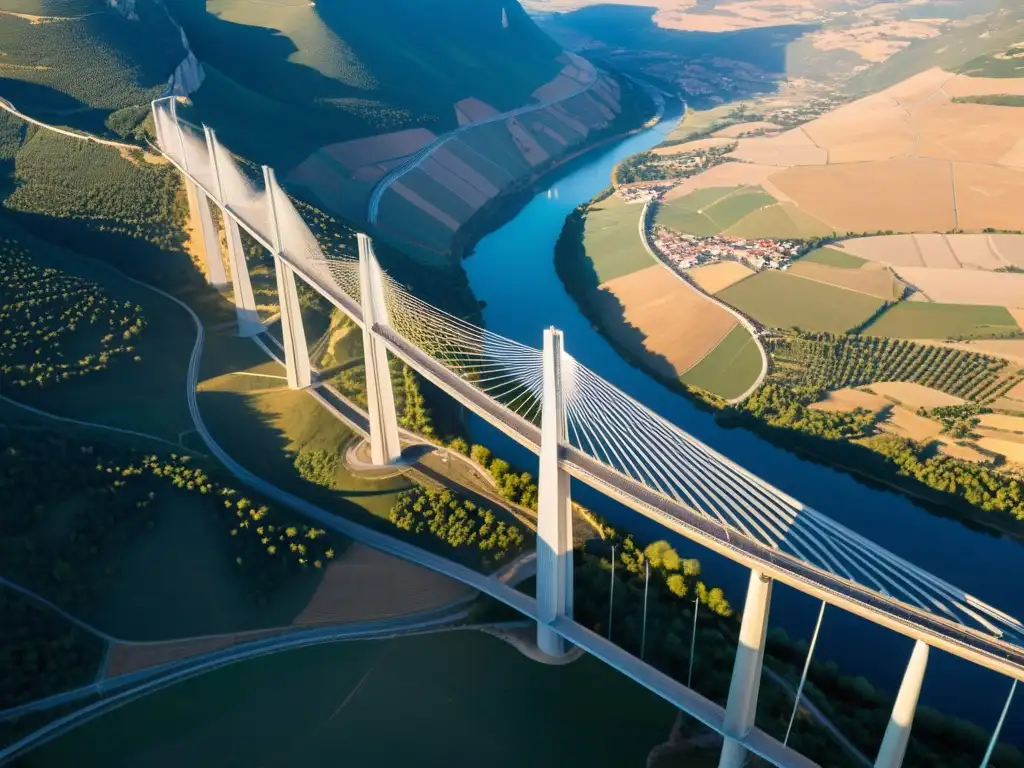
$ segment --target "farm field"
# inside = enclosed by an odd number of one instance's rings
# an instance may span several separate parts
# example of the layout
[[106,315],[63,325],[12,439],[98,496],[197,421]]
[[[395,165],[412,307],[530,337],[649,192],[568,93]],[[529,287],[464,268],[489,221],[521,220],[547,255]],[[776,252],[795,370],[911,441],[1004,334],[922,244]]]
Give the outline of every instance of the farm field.
[[863,408],[876,413],[891,404],[884,397],[854,388],[842,388],[837,390],[827,392],[822,400],[809,406],[813,410],[835,411],[839,412],[852,411],[859,408]]
[[774,270],[767,270],[722,291],[716,296],[766,326],[783,329],[797,327],[807,330],[841,333],[859,325],[869,318],[883,303],[880,299]]
[[866,264],[867,260],[850,254],[845,251],[832,247],[823,247],[815,250],[802,257],[800,261],[847,269],[859,269]]
[[663,265],[657,264],[644,270],[615,279],[600,287],[618,302],[608,303],[604,328],[612,338],[662,377],[675,380],[718,345],[737,324],[735,318],[692,287],[671,275]]
[[775,205],[775,199],[759,186],[744,187],[707,187],[697,189],[681,197],[666,196],[665,201],[658,205],[655,216],[655,224],[694,235],[706,236],[718,234],[741,221],[750,215]]
[[708,132],[719,126],[724,126],[730,123],[729,115],[735,108],[730,105],[723,105],[706,110],[687,109],[684,116],[673,130],[665,139],[663,143],[665,145],[682,143],[699,134]]
[[864,334],[898,338],[927,339],[963,337],[968,338],[990,337],[1021,330],[1011,313],[1002,307],[928,303],[914,303],[900,302],[886,311],[865,329]]
[[1016,416],[1011,416],[991,413],[993,414],[982,414],[980,417],[980,425],[986,428],[1013,432],[1024,433],[1024,418]]
[[[787,168],[771,176],[771,183],[791,199],[797,202],[806,213],[830,226],[837,232],[859,232],[879,230],[910,231],[943,231],[955,228],[953,190],[949,164],[945,161],[917,158],[903,158],[890,160]],[[906,200],[915,200],[915,206],[907,207]]]
[[723,261],[717,263],[704,265],[686,270],[687,273],[702,290],[709,294],[714,294],[754,274],[753,270],[739,262],[729,261]]
[[724,234],[738,238],[756,238],[763,237],[777,239],[798,239],[832,235],[833,228],[814,218],[793,203],[781,202],[757,210],[749,214],[727,229]]
[[1002,456],[1008,461],[1019,465],[1024,466],[1024,442],[987,436],[984,436],[977,440],[977,443],[982,449],[996,453]]
[[1000,273],[976,270],[943,269],[919,267],[898,267],[897,272],[906,281],[917,288],[935,303],[985,306],[1002,306],[1024,310],[1024,274]]
[[[336,644],[292,651],[229,666],[168,688],[97,719],[35,751],[25,764],[40,768],[69,765],[145,765],[157,768],[212,764],[279,766],[336,764],[431,765],[473,764],[484,753],[492,766],[521,766],[540,751],[589,765],[641,765],[650,749],[667,738],[676,713],[667,703],[589,656],[566,666],[536,664],[499,639],[474,631],[456,631],[426,636]],[[531,703],[540,699],[555,707],[570,707],[593,733],[581,740]],[[637,724],[625,734],[617,730],[618,716],[602,697],[580,697],[578,692],[598,688],[634,715]],[[452,740],[450,723],[464,724],[461,738]],[[406,723],[404,738],[394,738],[394,723]],[[533,734],[528,743],[518,736],[525,731]]]
[[812,262],[800,259],[790,267],[789,273],[808,279],[875,297],[887,301],[895,301],[901,297],[906,287],[890,270],[883,268],[853,269]]
[[584,245],[586,252],[592,263],[599,284],[654,266],[654,260],[644,247],[639,234],[639,228],[643,205],[626,203],[619,195],[613,195],[591,207],[587,215]]
[[759,187],[743,188],[721,198],[703,209],[702,213],[722,230],[727,229],[740,221],[745,217],[757,211],[774,205],[776,200]]
[[681,377],[682,382],[688,386],[701,388],[716,394],[726,399],[732,399],[743,395],[753,384],[761,373],[763,362],[757,343],[743,325],[737,324],[726,336],[706,357],[684,373]]
[[871,384],[869,388],[879,395],[899,401],[904,407],[915,411],[919,408],[931,409],[945,406],[960,405],[966,402],[961,398],[953,396],[932,388],[909,382],[876,382]]

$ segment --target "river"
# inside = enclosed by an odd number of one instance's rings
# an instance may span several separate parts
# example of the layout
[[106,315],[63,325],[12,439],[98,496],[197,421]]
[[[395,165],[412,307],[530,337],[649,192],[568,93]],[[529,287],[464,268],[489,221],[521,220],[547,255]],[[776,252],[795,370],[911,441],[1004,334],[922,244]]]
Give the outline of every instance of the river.
[[[619,160],[657,145],[672,127],[671,119],[610,147],[595,151],[589,160],[549,185],[504,226],[482,239],[464,264],[474,294],[485,303],[484,318],[489,330],[532,346],[541,346],[543,329],[552,325],[564,331],[567,351],[602,377],[717,450],[793,496],[901,556],[1012,615],[1024,617],[1024,553],[1016,542],[969,529],[956,521],[936,516],[900,495],[867,486],[844,473],[802,459],[744,430],[720,428],[710,415],[622,360],[582,315],[554,271],[554,248],[567,214],[608,186],[612,169]],[[862,674],[878,686],[895,693],[913,641],[832,607],[826,611],[815,658],[835,660],[846,673]],[[932,650],[921,702],[972,720],[989,729],[994,726],[1011,681],[944,653]],[[670,538],[684,556],[698,556],[704,563],[705,581],[723,587],[735,608],[741,608],[748,574],[742,568],[682,538]],[[772,626],[783,627],[792,638],[810,638],[817,612],[815,601],[777,584],[772,607]],[[574,481],[573,496],[615,524],[645,539],[664,536],[664,529]],[[473,438],[523,466],[536,470],[536,458],[478,419],[472,419]],[[1024,743],[1024,705],[1011,711],[1002,735]]]

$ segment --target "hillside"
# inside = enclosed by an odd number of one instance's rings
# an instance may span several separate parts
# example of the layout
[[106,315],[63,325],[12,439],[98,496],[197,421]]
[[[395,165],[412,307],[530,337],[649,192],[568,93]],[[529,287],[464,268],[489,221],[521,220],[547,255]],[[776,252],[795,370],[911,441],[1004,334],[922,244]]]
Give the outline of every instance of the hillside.
[[0,0],[0,96],[13,102],[21,111],[43,120],[97,132],[106,132],[105,120],[115,111],[144,106],[167,89],[172,73],[188,57],[180,31],[156,0],[136,0],[119,8],[104,0]]
[[[324,143],[425,124],[444,131],[458,124],[454,104],[466,98],[480,99],[503,111],[527,102],[532,92],[559,73],[561,48],[539,30],[516,3],[505,0],[439,0],[429,3],[389,0],[371,3],[311,2],[307,0],[286,0],[270,5],[239,0],[168,0],[168,9],[184,29],[197,57],[217,74],[195,97],[198,116],[219,127],[221,137],[237,151],[285,167]],[[271,114],[290,133],[285,147],[276,134],[271,141],[253,135],[252,126]],[[502,8],[508,13],[508,29],[502,27]]]

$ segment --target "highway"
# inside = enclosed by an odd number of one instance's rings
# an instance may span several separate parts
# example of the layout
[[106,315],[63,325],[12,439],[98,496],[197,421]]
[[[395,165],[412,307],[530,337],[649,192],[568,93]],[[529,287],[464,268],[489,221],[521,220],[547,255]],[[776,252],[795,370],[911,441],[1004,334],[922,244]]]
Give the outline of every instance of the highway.
[[[826,602],[908,636],[1014,678],[1024,680],[1024,649],[893,599],[765,545],[709,519],[695,510],[655,492],[571,446],[561,446],[561,465],[574,477],[666,527],[723,555]],[[390,329],[378,326],[373,329],[385,342],[390,351],[493,426],[535,453],[540,451],[540,430],[481,392]]]

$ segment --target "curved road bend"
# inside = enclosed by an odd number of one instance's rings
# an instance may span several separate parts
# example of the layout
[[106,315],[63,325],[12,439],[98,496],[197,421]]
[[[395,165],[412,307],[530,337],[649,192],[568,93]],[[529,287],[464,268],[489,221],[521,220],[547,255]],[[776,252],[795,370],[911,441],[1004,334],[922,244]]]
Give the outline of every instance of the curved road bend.
[[[407,617],[363,624],[307,630],[264,640],[257,640],[243,646],[213,652],[197,658],[123,676],[124,680],[111,680],[118,688],[144,679],[139,685],[109,695],[50,723],[0,751],[1,766],[100,716],[129,704],[145,696],[196,676],[237,663],[285,651],[344,641],[387,639],[403,636],[472,629],[477,627],[448,626],[452,622],[469,616],[468,608],[453,614],[447,613],[410,622]],[[99,683],[42,701],[47,707],[22,706],[17,716],[93,695],[108,693],[111,687]],[[8,719],[9,709],[3,719]]]
[[571,94],[541,102],[522,106],[504,113],[500,113],[476,122],[466,124],[443,134],[419,150],[407,160],[392,170],[377,183],[372,192],[368,209],[368,222],[373,225],[377,224],[379,208],[383,196],[393,183],[422,164],[438,149],[451,140],[471,129],[513,118],[555,105],[576,97],[588,91],[596,85],[600,78],[598,70],[594,67],[594,80],[582,86]]
[[[762,368],[755,382],[741,395],[726,401],[730,404],[738,403],[746,399],[760,386],[768,372],[769,360],[760,336],[758,332],[749,319],[729,305],[699,289],[683,276],[676,271],[671,264],[667,263],[650,244],[647,225],[651,203],[649,199],[644,205],[640,216],[639,229],[640,238],[649,255],[666,268],[674,277],[700,296],[719,306],[733,316],[750,334],[758,348],[762,363]],[[703,358],[700,359],[691,368],[699,364]],[[714,348],[707,353],[714,352]]]
[[[130,280],[166,298],[181,307],[193,321],[196,331],[186,382],[186,397],[196,430],[212,454],[240,481],[271,499],[286,506],[323,526],[385,553],[400,557],[460,581],[511,607],[528,618],[536,620],[536,600],[508,585],[420,548],[338,516],[271,484],[244,468],[221,448],[208,431],[198,407],[196,392],[199,365],[205,340],[205,331],[197,314],[181,300],[153,286],[126,276]],[[649,666],[606,639],[568,619],[560,619],[552,624],[553,629],[567,639],[688,714],[709,728],[738,742],[754,754],[774,765],[790,768],[815,768],[816,764],[756,728],[745,734],[727,732],[724,709],[676,680]],[[334,300],[314,279],[308,278],[327,298]],[[458,379],[460,387],[453,390],[453,396],[460,398],[459,391],[468,385]],[[398,355],[410,363],[413,355]],[[388,341],[388,335],[375,328],[382,338]],[[436,375],[424,372],[433,381]]]

